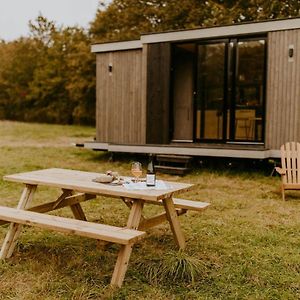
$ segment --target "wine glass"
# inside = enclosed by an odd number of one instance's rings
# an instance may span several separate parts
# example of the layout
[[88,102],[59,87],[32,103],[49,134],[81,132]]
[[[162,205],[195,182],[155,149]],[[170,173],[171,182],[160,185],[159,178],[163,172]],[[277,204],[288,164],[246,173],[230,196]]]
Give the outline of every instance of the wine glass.
[[135,182],[138,182],[138,178],[142,175],[142,166],[140,162],[133,162],[131,166],[131,172],[135,178]]

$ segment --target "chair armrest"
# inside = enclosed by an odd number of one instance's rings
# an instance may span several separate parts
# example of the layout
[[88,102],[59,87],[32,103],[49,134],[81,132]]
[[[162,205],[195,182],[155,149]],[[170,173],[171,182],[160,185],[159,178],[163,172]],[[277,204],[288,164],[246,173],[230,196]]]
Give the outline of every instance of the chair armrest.
[[286,170],[283,169],[279,167],[275,167],[275,170],[281,175],[286,175]]

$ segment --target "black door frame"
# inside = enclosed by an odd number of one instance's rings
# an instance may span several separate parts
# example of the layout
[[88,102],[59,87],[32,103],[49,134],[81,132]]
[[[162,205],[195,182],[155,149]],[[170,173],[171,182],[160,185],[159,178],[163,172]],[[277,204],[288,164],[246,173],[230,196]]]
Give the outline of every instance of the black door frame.
[[[267,40],[266,36],[244,36],[240,37],[234,37],[226,39],[209,40],[196,42],[197,45],[204,45],[221,43],[225,43],[224,56],[225,56],[224,67],[224,78],[223,113],[222,111],[223,119],[223,130],[221,139],[203,139],[204,125],[204,117],[203,119],[204,109],[201,110],[201,118],[200,139],[193,139],[197,142],[214,143],[218,142],[225,143],[264,143],[265,131],[265,119],[266,97],[266,72],[267,50]],[[235,139],[235,116],[237,96],[238,68],[238,63],[237,46],[240,41],[255,41],[258,40],[265,40],[265,45],[264,49],[263,88],[262,121],[262,140],[243,140]],[[199,68],[196,72],[196,91],[197,97],[200,97],[199,92],[199,83],[198,76]],[[227,110],[229,110],[229,136],[227,136],[228,117]],[[196,60],[198,65],[198,48],[197,46]],[[205,104],[203,102],[200,106]]]
[[[199,84],[201,80],[198,80],[199,70],[199,45],[219,44],[223,43],[225,44],[224,51],[224,72],[223,76],[224,76],[223,80],[224,84],[223,93],[223,102],[222,113],[223,119],[222,117],[223,122],[222,127],[222,139],[205,139],[201,138],[196,140],[196,127],[194,122],[194,142],[226,143],[227,121],[227,112],[225,113],[228,106],[228,94],[227,90],[228,80],[228,47],[229,39],[211,39],[213,40],[208,40],[196,42],[196,52],[195,56],[196,65],[194,86],[195,84],[194,113],[194,120],[196,120],[196,114],[197,112],[195,108],[196,106],[196,102],[200,98],[199,90],[201,90]],[[204,135],[204,124],[205,120],[204,116],[205,110],[201,108],[201,116],[200,137]],[[199,101],[200,103],[200,107],[204,107],[205,103],[203,101]]]
[[[241,144],[245,143],[254,144],[263,144],[265,141],[266,91],[267,65],[267,35],[248,35],[246,36],[232,37],[216,39],[210,39],[193,41],[189,41],[181,43],[174,43],[171,52],[173,58],[174,48],[178,44],[194,43],[196,48],[194,60],[195,64],[194,71],[194,109],[193,107],[194,115],[194,122],[193,126],[194,130],[194,142],[205,143],[232,143]],[[238,73],[237,56],[237,47],[238,41],[265,40],[264,57],[263,91],[262,118],[262,137],[260,141],[246,140],[234,140],[235,132],[235,107],[237,97],[236,92],[236,86]],[[222,139],[196,139],[196,121],[197,123],[196,114],[197,114],[196,107],[196,102],[199,96],[199,89],[198,74],[199,70],[198,66],[199,50],[199,45],[217,44],[215,43],[225,43],[224,64],[224,93],[223,110],[222,112],[223,118]],[[173,101],[170,101],[170,141],[172,138],[174,125],[173,110]],[[171,74],[170,91],[170,99],[173,99],[173,75]],[[228,120],[227,116],[228,116],[227,112],[228,108],[230,112],[229,119],[229,137],[227,137]],[[200,137],[203,136],[204,126],[200,126]],[[172,74],[173,69],[173,62],[170,69]],[[205,110],[201,110],[201,114],[203,114]],[[204,118],[201,118],[201,122],[204,122]]]

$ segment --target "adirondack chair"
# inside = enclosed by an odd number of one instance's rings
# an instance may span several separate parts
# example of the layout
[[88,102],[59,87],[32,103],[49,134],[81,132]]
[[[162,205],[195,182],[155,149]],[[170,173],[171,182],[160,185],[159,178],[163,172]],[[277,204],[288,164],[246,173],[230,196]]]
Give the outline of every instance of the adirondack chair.
[[277,172],[281,175],[282,181],[281,187],[282,193],[282,199],[285,200],[285,190],[300,190],[300,143],[293,142],[289,142],[281,146],[280,151],[281,149],[281,168],[277,167],[275,168]]

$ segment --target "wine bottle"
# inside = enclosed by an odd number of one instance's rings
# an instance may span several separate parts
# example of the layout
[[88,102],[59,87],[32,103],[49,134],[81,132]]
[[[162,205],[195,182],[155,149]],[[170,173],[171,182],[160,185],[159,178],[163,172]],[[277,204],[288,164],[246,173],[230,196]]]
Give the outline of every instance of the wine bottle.
[[153,159],[152,155],[150,155],[149,160],[148,166],[147,168],[146,181],[146,185],[149,186],[155,186],[156,182],[156,177],[153,164]]

